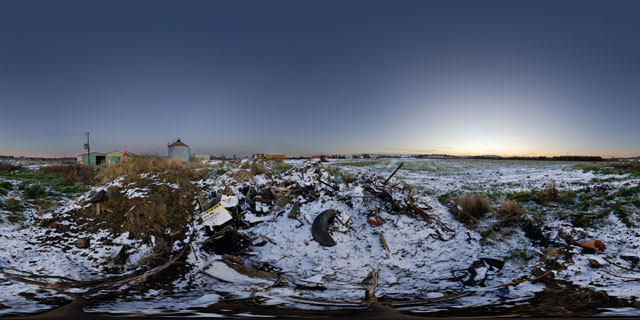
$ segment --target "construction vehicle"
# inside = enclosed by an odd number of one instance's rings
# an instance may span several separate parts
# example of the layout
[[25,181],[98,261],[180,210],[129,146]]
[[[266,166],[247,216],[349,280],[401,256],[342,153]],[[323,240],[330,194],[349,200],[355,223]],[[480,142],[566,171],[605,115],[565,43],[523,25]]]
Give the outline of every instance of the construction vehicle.
[[317,158],[318,160],[319,158],[321,162],[327,162],[329,161],[327,156],[321,155],[317,155],[310,157],[305,161],[310,161]]
[[269,155],[261,153],[262,154],[256,154],[252,157],[257,160],[270,161],[270,160],[277,161],[283,161],[287,158],[286,157],[285,155]]
[[125,151],[124,150],[123,156],[123,160],[127,158],[128,157],[133,157],[137,156],[136,154],[131,152]]

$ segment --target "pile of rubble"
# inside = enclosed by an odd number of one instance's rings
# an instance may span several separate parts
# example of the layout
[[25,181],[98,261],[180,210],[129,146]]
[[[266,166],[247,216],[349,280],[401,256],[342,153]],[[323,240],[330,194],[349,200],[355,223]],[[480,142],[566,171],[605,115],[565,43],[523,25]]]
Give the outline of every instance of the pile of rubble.
[[[570,257],[547,253],[541,258],[542,268],[505,263],[505,257],[514,254],[512,249],[535,245],[521,233],[505,238],[504,242],[488,246],[482,244],[482,235],[457,220],[436,200],[393,177],[400,167],[387,176],[364,171],[351,175],[316,161],[306,161],[291,167],[267,165],[260,161],[251,163],[245,160],[236,168],[207,179],[191,181],[181,174],[169,170],[125,175],[90,191],[54,212],[42,215],[37,219],[46,232],[38,236],[41,242],[57,243],[75,262],[82,261],[88,273],[47,276],[19,268],[0,270],[5,278],[63,292],[83,291],[110,297],[104,290],[118,290],[123,300],[130,299],[132,287],[147,299],[181,295],[185,301],[211,306],[223,299],[249,299],[258,304],[297,306],[301,304],[356,306],[378,303],[400,306],[455,299],[469,305],[484,305],[506,299],[515,301],[529,298],[545,289],[544,281],[555,274]],[[602,252],[607,249],[600,241],[582,245],[587,251]]]

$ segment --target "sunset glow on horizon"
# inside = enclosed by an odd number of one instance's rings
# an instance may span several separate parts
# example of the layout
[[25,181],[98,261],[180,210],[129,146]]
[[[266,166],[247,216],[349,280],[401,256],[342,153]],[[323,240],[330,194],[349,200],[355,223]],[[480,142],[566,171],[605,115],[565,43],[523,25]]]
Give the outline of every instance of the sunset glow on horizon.
[[0,2],[0,41],[7,50],[0,50],[0,154],[34,156],[75,156],[83,152],[84,132],[92,132],[92,151],[128,150],[141,154],[165,154],[167,142],[179,136],[197,153],[231,156],[268,153],[291,155],[376,153],[527,156],[584,155],[627,157],[640,156],[640,135],[636,126],[640,117],[640,42],[636,40],[640,25],[638,1],[428,1],[215,1],[156,1],[153,6],[141,1],[9,1]]

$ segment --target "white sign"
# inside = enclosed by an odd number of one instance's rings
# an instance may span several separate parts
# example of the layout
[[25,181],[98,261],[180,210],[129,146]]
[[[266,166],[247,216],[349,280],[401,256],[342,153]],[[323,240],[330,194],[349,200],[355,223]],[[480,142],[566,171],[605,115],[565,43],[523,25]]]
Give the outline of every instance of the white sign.
[[222,195],[221,198],[220,203],[221,203],[226,207],[234,207],[238,205],[238,197],[236,196],[230,196]]
[[204,212],[202,216],[203,224],[211,227],[221,225],[232,219],[231,215],[220,202],[218,204]]

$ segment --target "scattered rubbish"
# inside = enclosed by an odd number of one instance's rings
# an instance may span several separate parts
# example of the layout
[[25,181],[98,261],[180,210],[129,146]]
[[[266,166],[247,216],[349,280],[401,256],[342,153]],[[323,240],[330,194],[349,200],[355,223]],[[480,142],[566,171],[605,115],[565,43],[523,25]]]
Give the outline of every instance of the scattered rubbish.
[[377,227],[381,225],[382,225],[382,221],[380,221],[380,219],[374,216],[370,216],[367,220],[368,224],[373,225],[371,226]]
[[218,204],[209,209],[202,214],[203,225],[212,227],[221,225],[233,219],[231,215],[225,208],[222,203],[218,203]]
[[259,278],[269,280],[275,280],[279,277],[277,274],[269,272],[254,269],[246,267],[241,263],[234,262],[229,260],[222,260],[225,264],[239,273],[253,278]]
[[404,164],[404,162],[401,162],[400,164],[392,173],[383,183],[383,185],[386,185],[388,182],[397,172]]
[[589,241],[580,243],[580,247],[582,247],[584,252],[587,253],[603,253],[606,249],[606,247],[602,241],[598,240],[593,240],[595,241]]
[[238,204],[238,197],[234,196],[232,196],[222,195],[219,203],[225,208],[232,208],[237,206]]
[[204,269],[205,274],[221,281],[233,283],[262,284],[272,284],[274,281],[279,282],[280,278],[277,274],[253,269],[244,266],[244,265],[223,259],[212,262],[209,266]]
[[380,271],[379,267],[375,267],[377,268],[372,268],[371,272],[363,282],[365,283],[368,282],[368,286],[365,290],[365,299],[366,303],[371,304],[377,303],[378,299],[376,295],[375,290],[378,285],[378,279],[379,271]]
[[541,261],[547,261],[555,258],[558,254],[558,250],[554,247],[548,247],[543,250],[542,255],[540,258]]
[[302,283],[295,283],[295,289],[299,290],[312,291],[324,291],[328,289],[324,286],[324,285],[316,283],[312,284]]
[[630,263],[631,265],[631,269],[636,268],[640,262],[640,258],[636,256],[632,256],[624,255],[622,256],[620,256],[620,258]]
[[288,198],[291,192],[291,190],[287,188],[283,187],[273,186],[272,187],[268,189],[275,199],[275,205],[279,206],[283,206],[289,203],[289,198]]
[[321,284],[325,282],[323,281],[324,275],[320,274],[319,274],[303,279],[300,279],[300,281],[307,283],[317,284]]
[[610,264],[618,268],[628,271],[636,273],[640,273],[640,271],[636,270],[635,271],[635,266],[632,266],[631,268],[623,266],[609,259],[605,256],[604,256],[601,258]]
[[222,255],[236,255],[244,251],[248,247],[251,242],[247,237],[233,231],[226,231],[220,237],[213,238],[202,244],[201,249],[208,253]]
[[384,236],[382,232],[379,233],[380,241],[383,247],[388,254],[391,254],[391,252],[386,241]]
[[[191,183],[166,176],[166,170],[125,176],[109,188],[98,187],[78,198],[67,216],[48,209],[43,210],[42,225],[58,231],[50,237],[63,237],[64,244],[92,250],[68,250],[79,256],[70,258],[81,263],[86,255],[95,266],[94,273],[119,274],[120,278],[110,277],[101,286],[112,288],[126,280],[143,290],[174,286],[178,290],[204,289],[231,299],[250,299],[257,304],[295,290],[309,302],[341,304],[318,297],[339,299],[354,296],[343,290],[352,290],[354,275],[373,269],[368,278],[356,288],[366,290],[364,301],[356,302],[357,306],[380,304],[398,306],[423,305],[469,295],[472,291],[452,292],[457,287],[486,286],[475,299],[489,298],[522,299],[524,291],[531,291],[531,296],[558,276],[558,281],[566,281],[566,272],[575,272],[584,278],[618,269],[639,272],[635,248],[620,246],[628,256],[612,258],[616,263],[606,264],[607,255],[574,257],[577,243],[593,231],[579,227],[551,226],[549,230],[536,227],[535,233],[522,229],[532,241],[526,245],[527,254],[541,253],[540,262],[527,260],[504,269],[505,261],[489,258],[476,258],[477,254],[505,257],[507,253],[519,259],[522,251],[510,252],[516,241],[501,241],[493,249],[490,242],[480,244],[481,232],[486,226],[485,220],[467,219],[457,222],[438,207],[431,209],[436,193],[416,185],[415,191],[407,184],[392,179],[406,163],[400,163],[389,176],[379,176],[369,170],[338,172],[316,161],[293,167],[288,164],[273,171],[259,160],[250,169],[250,162],[242,163],[245,169],[230,169],[223,165],[224,173],[207,174],[208,178]],[[167,258],[189,255],[163,276],[148,280],[147,267],[171,265]],[[599,253],[607,249],[601,241],[595,240],[579,244],[583,248]],[[337,246],[329,250],[318,250],[306,232],[310,221],[313,240],[323,246]],[[144,197],[126,197],[126,189],[146,189]],[[111,233],[80,239],[108,225]],[[264,291],[278,284],[286,273],[283,288],[263,295]],[[539,286],[512,288],[524,282],[543,282]],[[608,243],[616,243],[609,234],[601,233],[598,237]],[[227,283],[201,281],[204,274]],[[96,206],[85,206],[88,193],[96,201]],[[542,245],[532,240],[548,237],[550,243]],[[88,284],[71,279],[66,281],[76,287]],[[452,272],[457,285],[442,278]],[[468,221],[480,231],[468,230],[464,227]],[[61,288],[68,284],[49,282],[52,287]],[[103,207],[101,217],[92,212],[99,206]],[[76,225],[69,223],[75,216],[83,218]],[[598,271],[584,272],[587,263]],[[412,176],[414,163],[406,162],[413,168],[405,173]],[[473,257],[469,260],[455,261],[459,257]],[[285,214],[296,221],[278,218]],[[376,262],[385,269],[380,275]],[[381,290],[375,295],[379,277]],[[419,297],[426,293],[420,300],[401,300]],[[568,251],[564,243],[575,247]],[[517,249],[526,248],[519,241]],[[534,265],[541,272],[531,271]],[[389,245],[394,246],[393,257]],[[200,203],[201,210],[194,209]],[[237,283],[248,286],[232,286]]]
[[319,243],[324,246],[335,246],[336,243],[329,233],[329,228],[330,222],[338,212],[334,210],[330,209],[322,212],[317,216],[313,222],[312,227],[312,235],[315,240]]
[[321,162],[327,162],[329,161],[327,156],[321,155],[317,155],[310,157],[306,160],[307,162],[311,161],[315,159],[317,159]]
[[466,286],[476,286],[474,285],[484,286],[484,283],[488,276],[490,272],[495,272],[500,271],[503,267],[505,262],[503,261],[491,258],[481,258],[474,262],[468,269],[456,272],[454,272],[454,280],[460,281]]
[[106,192],[103,188],[102,190],[97,191],[88,202],[89,203],[96,203],[104,201],[106,197]]
[[588,259],[589,262],[591,267],[596,268],[600,268],[602,265],[598,260],[594,259]]
[[287,216],[289,218],[293,219],[297,219],[297,216],[299,212],[299,202],[294,202],[294,203],[292,207]]
[[335,190],[339,190],[339,187],[328,183],[326,182],[325,182],[319,178],[318,181],[322,184],[327,186]]
[[88,238],[79,238],[75,243],[76,247],[80,248],[81,249],[85,249],[89,247],[90,245],[90,239]]
[[116,256],[113,258],[112,263],[115,266],[120,266],[124,265],[127,261],[129,257],[130,254],[129,254],[128,250],[132,248],[131,246],[127,245],[123,245]]

